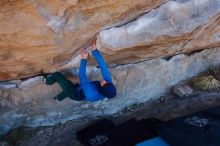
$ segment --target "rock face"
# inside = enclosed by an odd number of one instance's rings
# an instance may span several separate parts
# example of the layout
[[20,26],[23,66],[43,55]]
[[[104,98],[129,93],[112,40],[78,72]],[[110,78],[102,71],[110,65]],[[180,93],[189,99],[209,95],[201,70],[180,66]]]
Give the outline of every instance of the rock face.
[[162,0],[156,0],[152,1],[146,0],[107,0],[103,1],[97,0],[54,0],[53,3],[45,0],[25,0],[11,1],[3,0],[0,4],[0,46],[1,50],[0,55],[0,80],[8,80],[29,77],[38,74],[52,72],[61,70],[72,67],[78,67],[79,61],[78,51],[80,47],[85,47],[95,36],[101,30],[102,30],[98,35],[98,43],[99,48],[105,55],[107,60],[112,63],[120,64],[136,62],[160,57],[169,56],[184,52],[189,52],[202,49],[220,47],[219,27],[220,19],[220,0],[178,0],[174,1]]
[[171,56],[174,54],[184,53],[188,53],[194,51],[203,49],[216,47],[220,45],[220,14],[220,0],[198,0],[188,0],[186,1],[180,0],[168,2],[140,17],[136,20],[120,27],[114,27],[110,29],[101,31],[99,34],[98,41],[101,49],[109,55],[109,60],[114,63],[126,63],[137,62],[143,60],[161,57]]
[[[113,76],[113,80],[117,87],[118,96],[110,100],[107,99],[92,103],[84,101],[79,102],[66,99],[61,102],[54,101],[53,97],[57,95],[61,90],[57,84],[50,86],[45,86],[40,77],[36,77],[22,82],[17,82],[18,86],[17,88],[12,87],[0,90],[0,135],[12,128],[23,125],[33,127],[37,126],[54,125],[54,124],[84,117],[91,118],[98,116],[102,116],[111,115],[130,105],[145,102],[149,100],[154,100],[171,89],[177,83],[182,80],[190,78],[206,70],[211,66],[216,66],[220,65],[220,48],[208,49],[190,56],[181,54],[173,57],[169,60],[161,59],[155,59],[135,64],[131,64],[119,66],[110,69]],[[94,67],[88,69],[89,79],[95,80],[100,78],[100,74],[98,69]],[[72,74],[77,74],[78,70],[72,70]]]
[[[0,84],[0,135],[12,128],[22,125],[29,126],[50,125],[82,117],[93,117],[103,115],[109,115],[135,103],[139,103],[154,99],[169,91],[169,89],[180,81],[194,76],[212,66],[220,65],[220,0],[178,0],[174,1],[168,0],[71,0],[53,0],[53,2],[42,0],[0,0],[0,81],[11,80]],[[61,102],[54,101],[53,97],[61,91],[60,87],[56,84],[51,86],[44,85],[40,76],[28,79],[19,79],[56,71],[66,70],[71,68],[71,72],[77,76],[80,58],[79,53],[79,49],[86,46],[98,35],[97,44],[98,48],[103,54],[110,65],[111,72],[118,91],[117,97],[111,100],[104,100],[92,103],[86,102],[78,102],[67,99]],[[94,79],[100,79],[100,74],[92,61],[88,70],[89,78]]]
[[4,0],[0,2],[0,46],[1,50],[0,55],[0,80],[5,80],[28,77],[45,72],[52,72],[56,70],[65,69],[62,66],[66,64],[71,58],[75,58],[78,53],[78,48],[88,45],[89,40],[93,39],[96,33],[101,29],[110,27],[112,25],[120,24],[136,17],[142,13],[150,10],[162,4],[165,0],[153,0],[155,1],[141,0],[136,1],[130,0],[107,0],[103,1],[97,0],[55,0],[52,2],[44,0],[14,0],[10,1]]

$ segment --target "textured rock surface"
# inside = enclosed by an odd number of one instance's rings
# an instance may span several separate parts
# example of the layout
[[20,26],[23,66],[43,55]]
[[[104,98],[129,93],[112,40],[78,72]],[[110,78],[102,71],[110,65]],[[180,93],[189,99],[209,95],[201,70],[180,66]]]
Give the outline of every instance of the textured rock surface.
[[[89,41],[93,39],[96,33],[103,30],[99,35],[99,49],[106,55],[106,59],[110,62],[118,64],[137,62],[144,60],[167,56],[171,56],[183,52],[190,52],[196,50],[218,47],[220,46],[220,31],[219,27],[220,19],[220,0],[178,0],[174,1],[164,0],[107,0],[103,1],[99,0],[54,0],[53,3],[45,0],[26,0],[11,1],[3,0],[0,4],[0,46],[1,50],[0,55],[0,80],[7,80],[28,77],[45,72],[52,72],[78,66],[79,60],[78,51],[80,47],[88,45]],[[127,23],[126,26],[121,24]],[[140,17],[143,13],[147,13]]]
[[[54,101],[53,98],[61,90],[57,84],[50,86],[44,85],[40,76],[29,79],[15,80],[0,84],[0,134],[14,127],[22,125],[31,126],[50,125],[82,117],[93,117],[113,114],[127,106],[137,103],[141,103],[158,97],[167,92],[174,85],[180,81],[194,76],[212,66],[220,65],[220,0],[178,0],[174,1],[168,0],[97,0],[55,0],[52,2],[44,0],[1,0],[0,6],[0,81],[7,80],[25,78],[39,74],[63,70],[69,68],[78,67],[80,59],[78,50],[82,47],[86,47],[93,38],[98,34],[98,49],[104,54],[107,61],[112,65],[110,69],[113,75],[114,81],[118,89],[118,94],[116,98],[111,100],[104,100],[93,103],[72,101],[68,99],[61,102]],[[96,79],[101,77],[96,67],[90,67],[88,71],[91,79]],[[76,75],[78,70],[70,70]],[[195,51],[205,49],[204,51],[195,53]],[[181,54],[187,52],[189,56]],[[92,65],[96,64],[92,61]]]
[[120,27],[114,27],[110,29],[101,31],[98,38],[99,45],[105,53],[109,55],[108,57],[112,63],[127,63],[136,62],[142,60],[150,59],[160,57],[171,56],[174,54],[184,53],[188,53],[193,51],[198,50],[220,46],[220,0],[177,0],[175,1],[170,1],[166,3],[144,15],[140,17],[136,20]]
[[44,0],[0,0],[0,50],[1,48],[0,57],[0,80],[5,80],[32,76],[44,72],[52,72],[68,62],[72,58],[76,57],[78,49],[83,46],[88,45],[88,41],[91,40],[100,29],[107,28],[113,25],[125,22],[136,17],[142,13],[150,10],[162,4],[165,0],[156,0],[152,1],[146,0],[139,0],[135,1],[131,0],[65,0],[53,0],[53,2]]
[[180,97],[188,96],[193,93],[193,89],[188,85],[178,85],[180,86],[175,86],[173,90],[174,94],[175,94]]
[[[49,125],[53,125],[57,123],[79,118],[82,117],[92,117],[110,115],[117,112],[130,105],[156,99],[163,94],[169,91],[177,83],[182,80],[190,78],[205,70],[211,66],[216,66],[220,65],[220,48],[217,49],[210,49],[188,56],[182,54],[174,56],[170,60],[156,59],[135,64],[131,64],[119,66],[110,69],[115,83],[117,85],[118,93],[117,97],[111,100],[104,100],[92,103],[83,101],[84,102],[78,102],[67,99],[61,102],[54,101],[53,98],[56,94],[60,92],[60,87],[56,84],[51,86],[47,86],[41,81],[41,77],[36,77],[22,82],[16,81],[11,84],[16,83],[19,87],[15,88],[0,89],[0,134],[14,127],[22,125],[30,126]],[[97,68],[89,68],[89,78],[94,79],[101,78]],[[77,74],[78,70],[73,70],[72,73]]]

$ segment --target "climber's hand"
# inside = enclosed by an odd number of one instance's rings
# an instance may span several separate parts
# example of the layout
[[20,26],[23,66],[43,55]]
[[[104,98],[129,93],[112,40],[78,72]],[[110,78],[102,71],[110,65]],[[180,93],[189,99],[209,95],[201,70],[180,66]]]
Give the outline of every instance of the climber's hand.
[[96,41],[95,39],[92,43],[91,47],[92,51],[97,49],[96,46]]
[[81,59],[87,59],[88,57],[88,53],[83,47],[80,52],[81,54]]

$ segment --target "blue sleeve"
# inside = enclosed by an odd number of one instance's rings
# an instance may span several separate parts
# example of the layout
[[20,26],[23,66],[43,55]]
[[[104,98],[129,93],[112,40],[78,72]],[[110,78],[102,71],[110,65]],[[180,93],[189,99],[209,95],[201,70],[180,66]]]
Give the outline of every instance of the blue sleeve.
[[87,60],[85,59],[81,59],[79,73],[80,84],[84,84],[89,82],[89,81],[86,76],[86,66]]
[[104,98],[92,85],[88,79],[86,75],[86,65],[87,61],[86,59],[82,59],[80,63],[80,67],[79,72],[80,83],[86,97],[86,100],[91,101],[96,101],[101,99]]
[[93,56],[95,57],[101,70],[102,75],[103,79],[107,81],[112,83],[112,80],[111,75],[109,71],[106,63],[104,59],[98,50],[93,50],[95,51],[92,51]]

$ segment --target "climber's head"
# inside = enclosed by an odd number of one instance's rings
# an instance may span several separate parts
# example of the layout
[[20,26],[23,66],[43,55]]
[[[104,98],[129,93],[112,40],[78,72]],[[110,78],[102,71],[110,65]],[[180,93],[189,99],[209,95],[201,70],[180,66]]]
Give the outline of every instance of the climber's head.
[[100,93],[104,96],[108,98],[112,98],[116,96],[116,89],[114,85],[114,84],[111,83],[104,80],[101,80],[100,82],[101,88],[100,89]]

